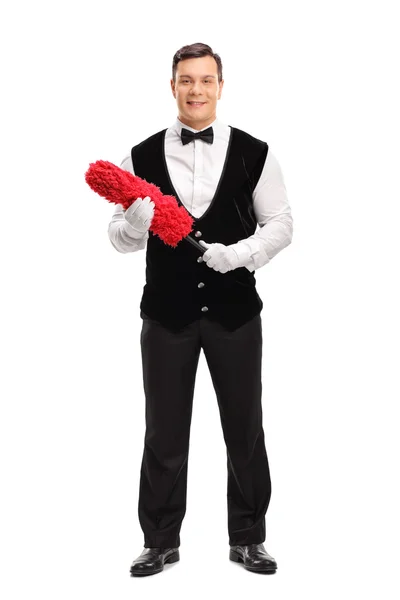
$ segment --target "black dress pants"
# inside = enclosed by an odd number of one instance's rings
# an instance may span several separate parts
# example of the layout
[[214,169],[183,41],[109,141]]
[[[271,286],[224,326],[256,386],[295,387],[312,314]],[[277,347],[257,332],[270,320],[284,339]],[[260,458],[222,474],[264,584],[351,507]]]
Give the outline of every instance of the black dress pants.
[[186,511],[186,500],[189,439],[196,372],[201,348],[204,352],[218,402],[223,433],[227,451],[227,504],[229,545],[246,545],[265,542],[265,516],[271,496],[271,483],[268,459],[265,447],[261,403],[262,330],[261,315],[257,316],[233,332],[203,316],[177,333],[173,333],[156,321],[141,313],[143,320],[140,340],[141,344],[144,389],[146,404],[146,427],[143,457],[141,466],[138,510],[140,524],[144,533],[145,547],[180,547],[180,527]]

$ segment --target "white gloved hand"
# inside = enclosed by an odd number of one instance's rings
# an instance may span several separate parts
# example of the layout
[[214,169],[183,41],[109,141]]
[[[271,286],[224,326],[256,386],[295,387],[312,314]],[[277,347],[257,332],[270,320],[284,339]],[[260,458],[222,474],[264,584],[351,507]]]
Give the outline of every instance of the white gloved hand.
[[238,255],[232,246],[227,246],[220,243],[207,243],[202,240],[198,243],[208,249],[203,255],[203,261],[205,261],[208,266],[222,273],[235,269],[240,266],[240,261]]
[[136,234],[143,235],[147,232],[151,224],[154,214],[154,203],[148,196],[143,199],[138,197],[125,211],[124,216],[126,221]]

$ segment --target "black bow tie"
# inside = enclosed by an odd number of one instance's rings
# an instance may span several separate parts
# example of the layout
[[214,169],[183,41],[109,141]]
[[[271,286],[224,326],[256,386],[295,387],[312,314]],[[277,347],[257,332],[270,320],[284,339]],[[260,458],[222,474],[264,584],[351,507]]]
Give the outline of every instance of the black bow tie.
[[187,144],[192,141],[197,139],[201,139],[206,142],[212,144],[214,136],[213,129],[210,125],[210,127],[202,131],[195,133],[185,128],[182,128],[181,133],[181,140],[183,145]]

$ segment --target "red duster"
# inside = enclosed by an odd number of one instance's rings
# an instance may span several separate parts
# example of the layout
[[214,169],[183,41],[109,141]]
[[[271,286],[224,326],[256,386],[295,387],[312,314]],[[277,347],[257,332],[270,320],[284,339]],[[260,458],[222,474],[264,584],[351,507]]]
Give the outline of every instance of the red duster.
[[110,202],[121,205],[126,209],[139,197],[143,198],[149,196],[154,203],[154,216],[149,229],[168,245],[175,247],[184,238],[203,253],[207,250],[189,235],[193,228],[193,219],[186,210],[184,206],[179,206],[175,197],[162,194],[160,188],[107,161],[99,160],[91,164],[85,174],[85,179],[89,186],[96,192]]

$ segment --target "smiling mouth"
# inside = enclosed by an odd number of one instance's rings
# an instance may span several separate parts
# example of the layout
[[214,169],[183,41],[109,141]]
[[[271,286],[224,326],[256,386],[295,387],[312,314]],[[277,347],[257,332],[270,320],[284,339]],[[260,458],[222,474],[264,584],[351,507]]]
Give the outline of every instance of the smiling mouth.
[[194,105],[199,106],[205,104],[205,102],[204,102],[188,101],[187,103],[191,105]]

